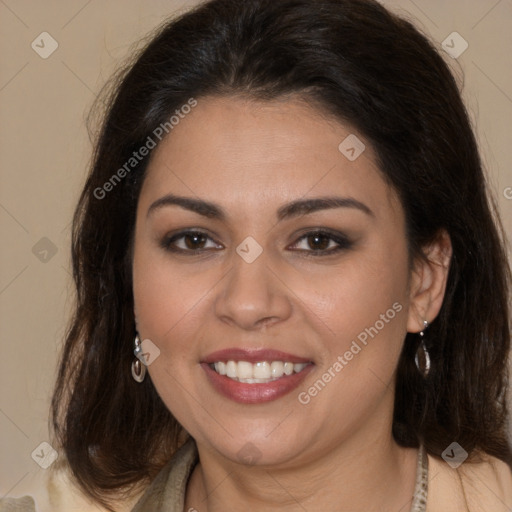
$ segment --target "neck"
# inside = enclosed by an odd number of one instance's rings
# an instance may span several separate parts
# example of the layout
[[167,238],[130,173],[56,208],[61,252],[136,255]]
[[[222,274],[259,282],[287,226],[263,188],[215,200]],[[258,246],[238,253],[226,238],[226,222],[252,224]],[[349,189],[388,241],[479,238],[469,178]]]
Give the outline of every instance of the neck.
[[414,490],[418,450],[399,447],[391,438],[390,427],[368,436],[368,432],[359,431],[351,439],[339,444],[336,448],[316,452],[316,456],[297,464],[280,467],[246,466],[216,456],[198,444],[200,462],[196,467],[189,482],[185,510],[196,510],[200,512],[216,512],[228,510],[245,510],[250,503],[250,510],[256,512],[310,510],[331,510],[335,502],[337,511],[366,512],[408,511],[410,507]]

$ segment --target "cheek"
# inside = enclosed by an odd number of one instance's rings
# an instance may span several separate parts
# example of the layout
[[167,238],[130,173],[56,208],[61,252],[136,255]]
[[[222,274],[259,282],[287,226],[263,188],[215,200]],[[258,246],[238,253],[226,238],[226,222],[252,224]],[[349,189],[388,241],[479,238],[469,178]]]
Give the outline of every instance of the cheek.
[[[408,300],[408,259],[405,245],[399,245],[392,250],[387,249],[360,252],[355,258],[346,261],[336,272],[329,272],[325,279],[316,280],[316,287],[304,280],[304,287],[301,293],[311,317],[320,317],[325,326],[319,370],[309,387],[301,388],[300,404],[308,403],[319,417],[326,417],[334,430],[344,425],[348,428],[356,428],[360,420],[386,403],[392,402],[390,391],[406,331]],[[348,410],[352,419],[347,419]],[[307,293],[314,289],[315,293]]]
[[[160,350],[159,356],[148,368],[153,384],[169,410],[179,413],[187,404],[179,390],[186,377],[191,378],[194,371],[199,371],[199,366],[190,364],[196,355],[197,345],[190,342],[195,338],[193,333],[187,333],[187,325],[199,325],[200,308],[198,302],[201,292],[201,283],[192,276],[176,270],[170,263],[164,252],[143,243],[136,243],[134,248],[133,269],[133,289],[138,331],[142,339],[150,339]],[[191,412],[187,408],[185,416]]]
[[181,284],[178,273],[172,272],[172,268],[165,256],[165,252],[144,242],[143,237],[135,242],[133,265],[133,288],[135,308],[139,332],[142,336],[157,341],[163,341],[185,315],[188,308],[187,289]]
[[148,244],[136,243],[134,249],[133,272],[133,290],[138,329],[141,337],[150,339],[158,345],[162,354],[174,362],[183,355],[194,358],[198,346],[197,333],[198,327],[204,324],[207,304],[218,277],[211,272],[200,272],[195,265],[174,265],[165,251]]
[[371,250],[360,251],[346,258],[344,262],[335,268],[327,269],[324,275],[301,280],[300,288],[297,292],[313,315],[321,320],[329,343],[324,344],[326,351],[324,358],[334,361],[339,355],[349,351],[354,340],[360,345],[361,351],[354,359],[359,360],[357,365],[375,366],[374,362],[379,361],[379,368],[386,368],[386,373],[393,369],[398,358],[406,331],[408,300],[408,259],[406,246],[403,241],[397,240],[395,245],[386,244],[382,241]]

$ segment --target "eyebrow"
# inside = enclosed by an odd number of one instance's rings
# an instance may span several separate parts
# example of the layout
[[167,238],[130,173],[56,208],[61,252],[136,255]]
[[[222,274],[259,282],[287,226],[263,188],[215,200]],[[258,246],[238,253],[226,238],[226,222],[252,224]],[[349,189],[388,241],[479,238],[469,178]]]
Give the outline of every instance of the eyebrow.
[[[317,198],[296,200],[279,208],[277,212],[277,219],[279,221],[313,213],[318,211],[337,208],[353,208],[361,211],[370,216],[374,216],[372,210],[365,204],[353,198],[347,197],[330,196]],[[147,213],[147,217],[162,208],[170,206],[178,206],[182,208],[196,213],[205,217],[216,219],[222,221],[226,220],[227,216],[224,210],[218,205],[212,202],[193,198],[169,194],[160,198],[151,204]]]

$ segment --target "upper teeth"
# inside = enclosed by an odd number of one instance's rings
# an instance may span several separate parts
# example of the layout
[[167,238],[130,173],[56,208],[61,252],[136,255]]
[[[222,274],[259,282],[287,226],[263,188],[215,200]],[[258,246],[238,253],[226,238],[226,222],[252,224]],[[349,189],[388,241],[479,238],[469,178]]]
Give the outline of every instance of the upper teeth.
[[290,375],[294,372],[297,373],[303,370],[308,365],[305,363],[296,363],[277,361],[268,362],[264,361],[253,364],[249,362],[243,361],[236,362],[231,360],[226,362],[217,362],[213,365],[216,372],[220,374],[239,381],[249,383],[265,382],[279,378],[285,375]]

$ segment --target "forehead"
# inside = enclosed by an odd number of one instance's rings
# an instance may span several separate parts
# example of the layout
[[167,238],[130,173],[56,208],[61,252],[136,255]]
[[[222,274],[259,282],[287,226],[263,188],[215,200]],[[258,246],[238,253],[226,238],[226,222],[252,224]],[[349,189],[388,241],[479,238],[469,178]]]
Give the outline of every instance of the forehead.
[[248,208],[281,203],[305,196],[324,196],[338,193],[347,196],[362,196],[373,203],[376,210],[397,206],[395,194],[385,181],[377,166],[374,152],[363,136],[347,125],[327,116],[300,98],[284,99],[264,102],[237,97],[205,97],[197,100],[198,104],[190,113],[184,116],[153,152],[141,195],[141,201],[156,199],[159,194],[172,192],[196,196],[237,208],[242,203]]

